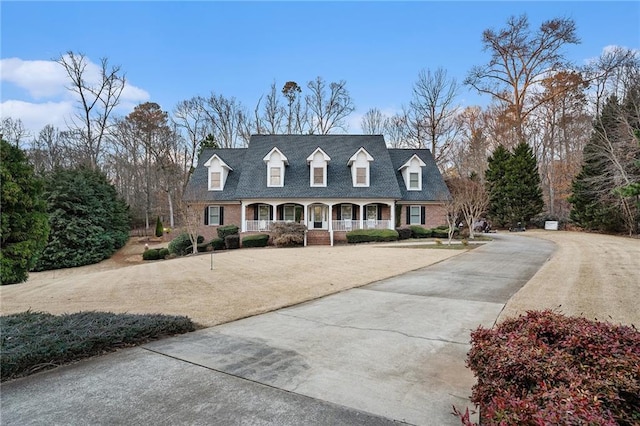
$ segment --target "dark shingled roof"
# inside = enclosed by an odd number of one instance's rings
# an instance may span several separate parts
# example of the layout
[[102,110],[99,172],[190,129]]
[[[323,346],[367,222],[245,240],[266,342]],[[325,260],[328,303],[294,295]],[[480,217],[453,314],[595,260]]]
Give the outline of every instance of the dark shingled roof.
[[[449,193],[429,150],[387,149],[383,136],[379,135],[253,135],[250,140],[248,148],[236,149],[204,149],[200,157],[198,164],[189,181],[185,194],[185,201],[232,201],[274,198],[294,199],[299,198],[370,199],[375,198],[418,201],[438,201],[448,199]],[[362,147],[375,159],[370,164],[370,187],[353,187],[348,159]],[[413,155],[417,154],[427,165],[423,170],[423,191],[407,191],[403,180],[397,169]],[[287,157],[288,161],[285,171],[283,187],[267,187],[266,165],[262,159],[275,147]],[[208,191],[207,169],[204,165],[215,153],[233,169],[229,174],[223,191]],[[330,158],[327,169],[327,187],[311,187],[309,166],[306,160],[319,146]]]
[[[402,201],[447,201],[451,197],[448,189],[438,169],[434,159],[429,149],[389,149],[388,151],[393,165],[400,190],[402,194]],[[415,153],[426,165],[422,170],[422,191],[408,191],[401,173],[398,169],[408,161]]]

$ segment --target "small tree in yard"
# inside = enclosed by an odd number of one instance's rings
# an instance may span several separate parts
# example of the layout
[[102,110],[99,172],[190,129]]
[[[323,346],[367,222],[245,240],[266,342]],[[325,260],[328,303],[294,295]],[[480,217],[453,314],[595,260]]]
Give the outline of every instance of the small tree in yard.
[[450,245],[456,230],[456,226],[459,220],[460,215],[462,210],[461,207],[461,201],[460,197],[455,197],[452,193],[448,200],[444,204],[445,212],[445,216],[448,227],[448,245]]
[[164,232],[163,225],[158,215],[156,223],[155,236],[158,237],[162,237]]
[[486,210],[488,206],[489,201],[487,193],[483,185],[476,176],[467,179],[461,178],[456,178],[447,180],[447,185],[452,195],[456,200],[462,216],[469,230],[469,238],[474,239],[475,237],[473,224],[477,221]]

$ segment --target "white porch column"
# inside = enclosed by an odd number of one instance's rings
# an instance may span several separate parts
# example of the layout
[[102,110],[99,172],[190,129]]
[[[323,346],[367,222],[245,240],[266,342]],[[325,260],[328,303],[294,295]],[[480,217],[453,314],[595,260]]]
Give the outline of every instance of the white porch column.
[[332,222],[332,210],[333,204],[329,204],[328,221],[328,225],[330,237],[330,245],[333,246],[334,244],[334,238]]
[[244,201],[241,201],[241,232],[246,232],[246,206]]
[[307,241],[308,221],[308,203],[302,203],[303,209],[303,217],[305,228],[306,228],[304,232],[304,241],[303,246],[306,247],[307,245]]
[[363,218],[364,210],[364,205],[360,204],[359,207],[360,214],[359,215],[359,229],[364,229],[364,222]]
[[272,206],[272,215],[271,219],[273,223],[274,222],[276,221],[277,213],[277,205],[273,204],[269,204]]
[[389,203],[390,209],[390,215],[391,221],[390,219],[389,229],[395,229],[395,203],[391,202],[393,203]]

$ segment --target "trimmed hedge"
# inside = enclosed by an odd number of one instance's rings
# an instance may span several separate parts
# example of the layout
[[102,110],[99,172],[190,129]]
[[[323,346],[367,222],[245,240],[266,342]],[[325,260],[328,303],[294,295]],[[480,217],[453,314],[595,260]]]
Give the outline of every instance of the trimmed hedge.
[[224,245],[225,245],[227,249],[239,249],[240,247],[240,237],[237,233],[232,235],[227,235],[224,239]]
[[194,331],[196,327],[188,317],[150,314],[139,315],[131,314],[119,314],[104,312],[81,312],[72,314],[54,315],[47,313],[28,311],[0,317],[0,327],[2,334],[0,341],[0,351],[2,355],[0,362],[1,380],[4,381],[55,367],[62,364],[110,352],[120,348],[141,344],[154,339]]
[[169,252],[168,248],[163,248],[159,249],[159,255],[161,259],[165,259],[169,254]]
[[346,234],[347,241],[350,243],[377,242],[396,241],[399,237],[398,231],[389,229],[370,229],[368,230],[357,230],[351,231]]
[[413,225],[409,227],[413,238],[429,238],[433,236],[433,233],[432,229],[422,227],[422,226],[417,225]]
[[398,233],[398,238],[399,240],[403,240],[410,239],[412,236],[412,229],[409,227],[399,227],[395,228]]
[[[168,247],[170,253],[173,253],[179,256],[183,256],[192,253],[192,245],[189,234],[184,232],[175,237],[169,244]],[[201,245],[204,241],[204,237],[200,235],[197,238],[197,243]]]
[[160,249],[148,249],[143,252],[142,256],[143,260],[157,260],[161,258],[160,253]]
[[209,242],[214,251],[221,250],[225,249],[225,243],[224,239],[220,238],[216,238]]
[[[592,321],[579,317],[568,317],[546,310],[529,312],[516,318],[509,319],[493,329],[479,328],[471,334],[472,347],[468,354],[467,365],[479,380],[473,388],[472,401],[480,407],[481,424],[530,425],[550,424],[575,425],[640,425],[640,332],[632,327]],[[464,424],[471,425],[466,415],[455,410]]]
[[256,234],[247,236],[242,239],[242,247],[266,247],[268,243],[269,239],[269,234]]
[[223,240],[226,239],[224,238],[230,235],[234,235],[238,234],[239,229],[238,226],[234,225],[223,225],[225,226],[220,226],[217,228],[217,232],[218,238],[219,238]]

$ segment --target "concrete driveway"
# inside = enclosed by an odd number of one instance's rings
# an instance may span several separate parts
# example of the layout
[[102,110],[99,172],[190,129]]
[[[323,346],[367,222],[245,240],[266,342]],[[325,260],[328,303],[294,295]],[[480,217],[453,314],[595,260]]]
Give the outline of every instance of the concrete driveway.
[[494,241],[474,250],[420,270],[296,306],[133,348],[1,385],[1,424],[21,424],[123,424],[310,425],[368,425],[405,423],[417,425],[460,425],[451,412],[451,407],[467,408],[474,378],[464,365],[471,331],[480,325],[491,327],[508,299],[533,276],[555,249],[552,242],[498,233]]

